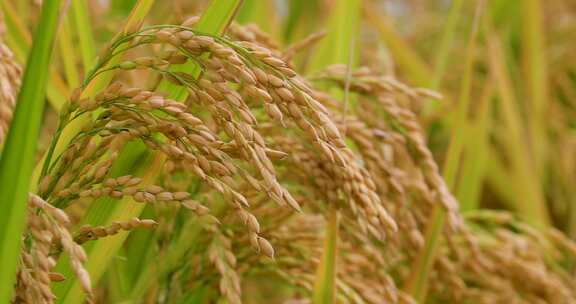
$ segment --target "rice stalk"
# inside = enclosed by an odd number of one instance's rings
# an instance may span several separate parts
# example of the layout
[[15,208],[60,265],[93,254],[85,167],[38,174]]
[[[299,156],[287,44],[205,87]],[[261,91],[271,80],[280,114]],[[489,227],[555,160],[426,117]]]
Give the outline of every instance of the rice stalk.
[[394,30],[387,22],[387,21],[376,13],[378,11],[377,7],[367,0],[363,6],[364,10],[362,11],[368,20],[378,31],[381,37],[381,38],[389,49],[395,61],[407,74],[411,81],[417,85],[424,86],[430,84],[430,75],[434,75],[431,70],[423,60]]
[[480,99],[477,111],[479,112],[475,116],[469,126],[471,135],[465,145],[464,158],[461,171],[468,173],[461,176],[456,193],[456,196],[460,204],[462,212],[478,209],[480,205],[481,195],[482,188],[486,173],[486,167],[489,160],[488,155],[492,118],[490,115],[494,107],[493,103],[494,85],[489,79]]
[[[111,219],[128,218],[138,216],[142,210],[142,207],[133,208],[131,200],[123,200],[115,209],[109,204],[102,205],[98,204],[89,209],[86,218],[88,222],[105,223]],[[101,265],[107,260],[109,261],[113,253],[118,250],[126,236],[125,234],[122,238],[118,238],[112,239],[108,244],[96,245],[101,249],[95,248],[95,252],[101,251],[105,251],[109,253],[107,257],[100,254],[95,254],[101,258],[101,259],[94,264],[94,269],[101,269]],[[164,157],[161,155],[156,155],[151,157],[151,162],[150,167],[160,168],[164,161]],[[170,84],[161,83],[158,89],[162,90],[166,88],[174,87],[173,94],[179,94],[175,92],[186,92]],[[127,150],[132,157],[146,151],[141,148]],[[156,174],[150,174],[146,180],[147,183],[153,183],[156,178]],[[226,19],[222,19],[223,22],[220,24],[216,23],[214,28],[222,28],[223,24],[230,22]],[[116,171],[122,172],[127,169],[117,168]],[[205,19],[215,23],[216,19]],[[236,4],[232,4],[227,7],[234,8]],[[96,278],[99,278],[99,274],[95,274]],[[208,11],[209,15],[211,14],[209,9]],[[204,26],[210,27],[210,24]],[[80,289],[76,288],[77,292]],[[71,297],[73,300],[75,297]]]
[[521,24],[522,30],[522,61],[524,73],[524,89],[529,99],[529,118],[528,125],[531,138],[532,154],[537,173],[542,174],[543,161],[545,162],[547,150],[544,139],[546,134],[543,126],[549,97],[547,64],[545,55],[546,51],[545,42],[546,37],[544,30],[541,1],[535,0],[523,2],[521,7],[522,13]]
[[252,0],[245,0],[238,13],[236,20],[240,23],[246,25],[253,24],[262,29],[266,29],[268,35],[277,41],[280,36],[280,19],[277,13],[277,4],[273,2]]
[[327,228],[322,255],[322,259],[320,261],[315,281],[313,303],[334,303],[335,295],[335,280],[337,280],[336,271],[337,248],[339,223],[339,217],[338,212],[333,206],[328,216]]
[[71,15],[72,22],[77,30],[77,36],[79,43],[81,59],[82,59],[82,64],[84,71],[88,71],[92,67],[96,57],[95,51],[96,47],[95,47],[93,31],[90,22],[90,18],[88,14],[88,9],[85,1],[72,1],[70,5]]
[[71,87],[77,87],[79,84],[79,72],[76,66],[78,61],[76,57],[76,53],[72,46],[73,42],[71,27],[71,20],[70,16],[65,16],[62,21],[62,26],[57,40],[58,42],[59,56],[62,62],[65,77],[67,84]]
[[329,30],[326,36],[319,44],[311,59],[309,69],[311,72],[315,72],[329,65],[339,63],[343,64],[349,62],[349,56],[353,56],[351,62],[357,62],[358,52],[349,53],[357,46],[357,37],[360,24],[359,20],[360,16],[361,1],[337,1],[333,6],[327,26]]
[[[235,64],[226,67],[233,68],[243,62],[237,60],[232,49],[246,60],[261,60],[262,68],[256,68],[251,72],[248,70],[240,70],[243,80],[249,83],[255,82],[261,85],[269,85],[267,93],[261,89],[254,87],[247,91],[249,95],[263,98],[269,102],[274,101],[274,98],[270,99],[272,94],[281,100],[293,101],[297,98],[305,98],[298,102],[305,102],[299,106],[310,107],[308,116],[312,114],[319,115],[313,120],[308,122],[302,118],[303,112],[294,106],[289,113],[286,107],[280,113],[280,108],[272,103],[265,104],[265,108],[271,118],[277,120],[282,124],[284,124],[282,116],[288,118],[295,115],[300,127],[307,131],[312,138],[316,138],[318,147],[333,159],[332,162],[341,162],[344,155],[339,155],[337,148],[331,148],[331,143],[343,148],[343,142],[338,139],[338,132],[321,112],[310,112],[311,109],[322,109],[318,103],[313,101],[307,94],[297,90],[303,90],[303,84],[297,82],[295,78],[294,83],[288,82],[284,82],[279,78],[273,74],[267,74],[263,71],[270,69],[275,69],[285,75],[294,76],[294,73],[279,60],[272,56],[259,47],[246,43],[241,46],[235,46],[231,49],[227,46],[219,46],[220,40],[213,41],[213,38],[207,39],[199,35],[198,42],[190,43],[186,43],[187,47],[193,51],[195,47],[206,47],[213,50],[214,54],[226,58]],[[100,165],[94,167],[94,175],[90,175],[89,179],[85,181],[72,182],[78,179],[73,175],[70,176],[66,175],[66,170],[71,167],[66,163],[74,158],[76,164],[72,167],[82,164],[85,158],[78,158],[77,154],[80,150],[72,149],[57,158],[60,165],[55,167],[53,166],[48,167],[47,174],[43,179],[40,189],[43,196],[50,197],[50,193],[54,193],[54,203],[58,206],[67,206],[66,202],[75,197],[73,194],[82,189],[82,184],[98,182],[106,174],[112,164],[110,159]],[[166,107],[165,114],[176,115],[181,114],[182,118],[189,124],[196,125],[202,121],[197,118],[182,112],[183,108],[173,101],[165,99],[159,95],[155,95],[150,92],[141,91],[133,89],[123,90],[121,85],[115,84],[108,89],[105,93],[100,94],[95,101],[86,101],[70,108],[70,110],[78,111],[78,114],[69,113],[63,116],[63,125],[69,124],[68,117],[73,119],[82,115],[84,111],[90,110],[94,110],[95,102],[104,102],[106,108],[106,100],[114,100],[113,94],[120,94],[121,100],[131,95],[134,101],[142,101],[149,100],[149,105],[143,108],[150,107],[154,108],[161,107]],[[272,199],[283,205],[291,206],[296,209],[300,209],[298,205],[288,193],[273,182],[275,176],[265,172],[273,169],[268,163],[267,156],[258,151],[266,152],[260,148],[254,147],[247,149],[253,154],[243,155],[250,161],[264,162],[257,166],[264,181],[265,188],[273,187],[268,191],[274,190],[268,194]],[[144,32],[152,32],[154,39],[160,42],[168,41],[180,44],[184,42],[174,40],[172,32],[173,30],[180,31],[178,37],[183,37],[180,39],[195,39],[194,35],[187,34],[190,30],[184,27],[180,27],[174,26],[172,30],[167,25],[145,29]],[[137,58],[132,61],[127,61],[119,64],[116,68],[129,70],[137,68],[152,69],[159,69],[158,71],[162,73],[169,73],[160,68],[170,61],[165,63],[161,60],[157,61],[146,58]],[[217,174],[222,174],[227,175],[230,169],[230,165],[220,165],[216,162],[208,162],[204,161],[198,164],[202,166],[195,165],[191,168],[193,172],[197,172],[201,178],[205,179],[204,175],[212,170],[216,170]],[[183,153],[183,147],[172,146],[150,139],[144,140],[144,142],[149,148],[156,149],[160,149],[169,158],[173,160]],[[231,136],[243,146],[250,143],[244,143],[243,136],[255,137],[257,133],[242,135],[237,132],[251,132],[249,125],[235,127],[234,124],[227,124],[225,128],[229,136]],[[239,203],[243,204],[244,199],[235,191],[227,189],[228,180],[225,185],[214,179],[208,179],[207,182],[219,192],[225,194],[225,197],[231,195]],[[257,249],[261,250],[264,255],[272,256],[272,250],[268,242],[261,237],[254,235],[256,242],[252,245]],[[207,127],[201,132],[202,138],[197,135],[190,135],[189,140],[196,144],[206,144],[206,140],[213,140],[215,135],[209,135]],[[122,144],[132,136],[141,136],[146,135],[141,130],[122,140],[119,137],[120,142],[114,145],[112,150],[103,147],[96,150],[117,155],[114,151],[118,151]],[[253,233],[259,231],[257,223],[252,220],[250,214],[245,212],[240,209],[239,214],[241,218],[245,217],[247,226]],[[164,74],[174,78],[173,83],[181,86],[185,85],[192,90],[191,83],[187,84],[193,78],[180,78],[185,74]],[[218,81],[223,76],[211,75],[209,70],[206,75],[211,78],[205,79],[199,82],[212,94],[219,94],[211,89],[209,79],[213,81]],[[105,195],[113,197],[121,197],[127,195],[123,191],[103,189],[98,191],[98,195]],[[210,102],[214,98],[202,91],[197,92],[188,90],[194,92],[195,96],[202,102]],[[231,91],[226,93],[220,93],[228,99],[228,102],[235,104],[235,103],[241,101]],[[250,124],[253,120],[248,112],[243,112],[240,106],[238,116]],[[229,116],[224,108],[215,107],[211,111],[215,114]],[[162,195],[158,200],[174,200],[173,196],[169,193],[162,192],[157,195]],[[89,159],[97,160],[101,154],[97,154],[93,156],[89,153],[83,155]],[[157,130],[167,136],[171,131],[163,127]],[[382,223],[386,225],[390,225],[389,221],[383,213]],[[365,203],[369,203],[371,198],[360,196]],[[214,62],[214,68],[221,69],[221,63]],[[270,149],[271,157],[279,153]],[[83,140],[77,143],[82,143],[80,147],[89,143]],[[256,182],[247,175],[244,177],[253,182]],[[91,194],[81,190],[83,196]],[[115,142],[108,140],[106,144],[111,145]],[[232,78],[227,81],[239,81],[238,79]],[[59,179],[49,178],[52,174]],[[377,230],[372,231],[381,237]],[[227,78],[234,74],[225,74]],[[319,134],[316,128],[323,131]],[[107,115],[101,117],[108,120]],[[175,134],[182,134],[182,130]],[[90,261],[86,266],[90,268]],[[225,88],[221,87],[217,90],[222,90]],[[89,173],[93,169],[87,169]],[[125,133],[124,138],[129,133]],[[240,208],[240,204],[235,207]],[[196,46],[199,41],[201,44]],[[82,174],[81,171],[76,174]],[[221,70],[220,73],[226,72]],[[81,136],[78,140],[82,140]]]
[[534,163],[531,162],[529,154],[526,150],[521,148],[525,142],[521,116],[516,103],[517,98],[512,87],[511,81],[505,67],[505,61],[501,43],[498,35],[488,28],[488,47],[490,64],[497,84],[497,91],[500,101],[498,104],[502,112],[503,120],[508,130],[508,139],[502,143],[510,153],[514,153],[511,166],[514,170],[512,174],[515,176],[516,189],[524,189],[527,203],[523,203],[521,207],[512,202],[512,207],[520,213],[529,222],[537,226],[544,227],[549,225],[549,215],[544,200],[541,187],[539,186],[535,171]]

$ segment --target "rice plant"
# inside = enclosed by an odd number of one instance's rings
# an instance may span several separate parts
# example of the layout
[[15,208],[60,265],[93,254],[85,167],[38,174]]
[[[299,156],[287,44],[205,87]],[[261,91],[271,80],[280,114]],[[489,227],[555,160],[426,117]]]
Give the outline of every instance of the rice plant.
[[[0,220],[0,303],[567,303],[576,302],[573,183],[572,127],[573,65],[555,66],[555,60],[568,58],[566,36],[576,15],[569,1],[555,0],[545,6],[538,0],[523,0],[521,14],[509,1],[347,1],[150,1],[20,1],[2,0],[0,26]],[[563,10],[561,27],[548,17]],[[440,18],[446,23],[426,24]]]

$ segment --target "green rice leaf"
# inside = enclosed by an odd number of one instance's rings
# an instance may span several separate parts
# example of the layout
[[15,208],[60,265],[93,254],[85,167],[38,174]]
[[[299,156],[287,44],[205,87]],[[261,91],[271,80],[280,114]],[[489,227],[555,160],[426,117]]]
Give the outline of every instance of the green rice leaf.
[[[310,72],[315,72],[322,69],[331,64],[346,64],[351,60],[354,66],[358,54],[352,50],[351,46],[355,46],[358,35],[361,1],[355,0],[348,0],[346,1],[337,1],[333,8],[328,21],[327,29],[328,33],[318,45],[310,64]],[[356,57],[350,60],[351,55]]]
[[543,8],[540,0],[522,0],[521,5],[522,53],[524,84],[525,93],[528,98],[528,131],[533,140],[531,140],[533,159],[535,163],[536,171],[539,175],[543,174],[542,169],[547,149],[546,144],[546,135],[544,127],[547,112],[548,96],[548,66],[546,60],[546,56]]
[[462,172],[466,172],[466,174],[462,174],[459,181],[456,196],[460,204],[461,210],[464,212],[478,208],[480,204],[482,186],[484,179],[488,160],[489,140],[492,119],[491,114],[494,90],[493,86],[490,82],[486,87],[480,102],[477,117],[469,123],[469,130],[465,145],[464,160],[462,164]]
[[330,304],[335,303],[336,283],[336,264],[338,248],[337,249],[339,222],[339,214],[334,206],[330,211],[327,224],[327,229],[324,242],[323,253],[317,271],[314,288],[313,297],[313,304]]
[[364,14],[369,22],[375,27],[384,43],[392,55],[393,58],[400,68],[413,83],[420,86],[426,86],[430,83],[432,72],[431,68],[427,65],[417,52],[398,34],[384,17],[378,14],[378,11],[374,5],[366,1],[364,4]]
[[515,187],[515,191],[523,193],[522,197],[515,196],[510,202],[514,210],[529,223],[538,227],[546,227],[550,225],[549,213],[544,198],[535,165],[530,156],[529,150],[525,149],[527,145],[522,117],[513,86],[511,76],[508,70],[503,48],[499,36],[494,31],[488,30],[488,55],[491,69],[497,85],[496,90],[498,98],[498,107],[506,132],[503,136],[502,143],[509,158],[511,171],[511,184]]
[[292,0],[288,2],[288,14],[284,22],[283,37],[285,43],[290,43],[300,38],[304,35],[309,34],[309,28],[314,28],[318,20],[316,12],[318,12],[320,7],[320,0]]
[[70,16],[68,15],[63,19],[61,28],[58,37],[58,47],[60,52],[60,58],[62,62],[64,70],[64,74],[69,87],[77,87],[79,84],[79,72],[76,65],[77,61],[77,56],[76,50],[73,45],[72,30]]
[[86,5],[86,1],[82,0],[71,1],[72,21],[75,26],[79,42],[79,46],[83,64],[84,72],[88,71],[93,65],[96,58],[94,40],[92,29],[90,24],[91,22]]

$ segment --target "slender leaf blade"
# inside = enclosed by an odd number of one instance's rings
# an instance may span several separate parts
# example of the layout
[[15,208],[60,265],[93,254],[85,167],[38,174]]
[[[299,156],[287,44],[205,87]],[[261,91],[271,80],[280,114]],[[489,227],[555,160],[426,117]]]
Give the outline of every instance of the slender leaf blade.
[[90,22],[90,18],[85,0],[77,0],[71,2],[72,18],[73,24],[75,25],[78,38],[81,56],[84,69],[85,72],[91,68],[96,58],[94,38]]
[[324,242],[323,252],[320,263],[317,270],[313,296],[313,304],[330,304],[335,303],[336,285],[336,269],[339,222],[339,214],[335,207],[332,207],[328,218],[326,235]]

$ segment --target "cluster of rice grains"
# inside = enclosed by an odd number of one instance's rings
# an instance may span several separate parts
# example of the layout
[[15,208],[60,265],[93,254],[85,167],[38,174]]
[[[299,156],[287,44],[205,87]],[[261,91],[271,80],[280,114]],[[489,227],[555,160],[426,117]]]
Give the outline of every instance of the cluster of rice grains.
[[[389,259],[390,273],[398,273],[401,283],[413,274],[404,262],[409,260],[422,249],[422,234],[427,223],[433,202],[439,202],[451,214],[438,257],[429,281],[431,286],[430,297],[441,302],[459,303],[469,301],[476,303],[572,303],[576,299],[574,275],[562,266],[574,261],[574,244],[560,233],[552,230],[548,235],[515,220],[510,214],[479,211],[471,214],[465,225],[461,225],[454,200],[438,174],[438,170],[431,154],[426,147],[416,118],[411,109],[418,100],[437,96],[425,89],[412,89],[393,79],[376,75],[368,69],[363,68],[353,73],[349,87],[360,95],[357,107],[358,118],[346,118],[343,122],[347,137],[353,141],[367,168],[378,181],[378,185],[386,185],[387,193],[382,193],[394,207],[389,208],[403,232],[395,236],[406,239],[405,247],[401,243],[391,250],[407,257],[399,259],[396,265]],[[346,80],[346,67],[333,65],[317,75],[316,79],[336,83],[344,88]]]
[[[73,269],[87,294],[92,295],[89,277],[82,264],[86,257],[79,244],[138,228],[158,228],[159,273],[170,272],[174,281],[154,288],[142,298],[158,295],[158,288],[168,288],[175,298],[196,283],[214,287],[230,303],[242,302],[242,278],[264,272],[273,272],[309,296],[322,247],[324,216],[331,205],[342,213],[337,287],[339,301],[357,303],[410,303],[414,301],[399,288],[410,275],[410,264],[423,247],[423,235],[431,209],[439,202],[448,213],[447,241],[435,266],[433,292],[440,298],[481,297],[493,277],[509,283],[509,291],[520,295],[518,280],[529,272],[534,288],[534,297],[560,297],[550,290],[562,288],[562,299],[574,297],[567,287],[572,281],[544,264],[544,250],[530,237],[514,238],[514,243],[502,232],[488,242],[462,228],[456,202],[443,182],[409,103],[434,94],[423,89],[412,89],[392,79],[382,78],[363,70],[354,74],[349,89],[361,94],[357,111],[346,111],[341,102],[313,88],[282,59],[294,54],[281,54],[264,34],[252,28],[231,27],[239,42],[191,31],[189,24],[153,26],[118,38],[103,55],[80,89],[76,90],[61,115],[57,134],[78,117],[91,117],[61,153],[47,157],[37,195],[30,198],[29,231],[25,237],[14,303],[50,303],[54,300],[48,284],[63,277],[50,271],[60,253],[68,254]],[[136,218],[96,227],[68,225],[68,216],[61,210],[102,197],[124,198],[153,206],[158,221]],[[138,140],[165,160],[159,185],[148,185],[136,176],[110,177],[110,170],[126,143]],[[117,79],[126,80],[125,71],[140,71],[153,74],[188,93],[186,102],[173,101],[154,87],[145,89],[115,82],[92,98],[82,98],[82,91],[101,73],[117,72]],[[150,46],[163,54],[134,58],[109,66],[110,58]],[[345,68],[335,66],[317,77],[344,85]],[[198,75],[169,68],[193,61],[200,71]],[[526,245],[541,248],[528,256],[520,256],[518,246]],[[171,251],[173,244],[190,246],[193,242],[196,249]],[[508,299],[510,293],[493,291],[491,299]],[[511,248],[499,254],[496,248],[505,245]],[[458,271],[477,276],[473,278],[462,277]],[[59,142],[58,134],[52,142],[51,149]]]
[[87,258],[83,248],[75,242],[67,227],[70,221],[67,215],[64,211],[49,204],[36,195],[30,195],[28,207],[28,234],[23,240],[20,265],[17,276],[17,281],[13,303],[52,303],[55,298],[50,287],[51,281],[60,281],[64,279],[62,275],[51,271],[56,264],[56,258],[61,251],[69,254],[71,267],[84,290],[91,299],[91,284],[89,275],[82,265]]
[[[3,43],[1,35],[1,28],[0,31],[0,148],[4,142],[12,116],[12,112],[14,107],[17,95],[17,91],[20,85],[21,68],[15,63],[15,59],[12,53],[7,46]],[[1,16],[0,15],[0,27],[2,23]]]

